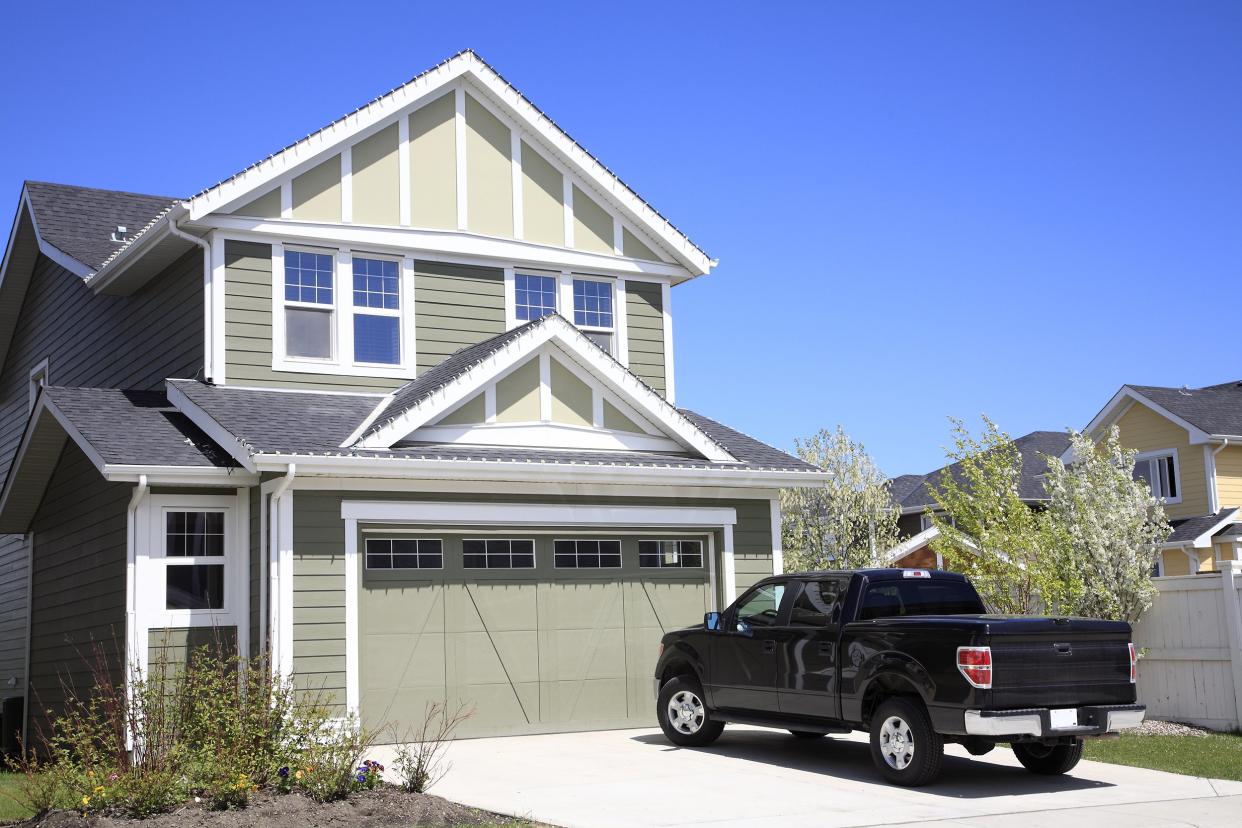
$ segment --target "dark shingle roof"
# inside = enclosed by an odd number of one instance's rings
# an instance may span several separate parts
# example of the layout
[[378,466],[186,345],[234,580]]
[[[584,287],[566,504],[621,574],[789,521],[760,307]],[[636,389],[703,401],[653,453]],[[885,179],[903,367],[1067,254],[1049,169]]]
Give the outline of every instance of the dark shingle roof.
[[381,396],[330,394],[218,387],[191,380],[168,380],[171,384],[239,440],[251,454],[286,454],[491,462],[732,469],[746,471],[817,472],[816,468],[763,443],[691,411],[681,412],[741,462],[719,463],[682,453],[638,451],[592,451],[537,448],[473,446],[435,443],[399,443],[387,450],[340,448],[377,405]]
[[[1029,501],[1040,501],[1046,498],[1043,479],[1047,471],[1046,456],[1059,457],[1069,448],[1069,437],[1066,432],[1036,431],[1013,440],[1022,457],[1021,476],[1018,489],[1021,499]],[[934,506],[936,502],[932,492],[932,487],[940,484],[946,474],[951,474],[959,481],[959,464],[952,464],[924,476],[904,475],[890,482],[894,502],[903,509],[911,509]],[[898,497],[898,481],[902,481],[899,489],[906,489],[904,496]]]
[[1132,389],[1205,432],[1214,435],[1242,435],[1242,380],[1196,389],[1130,385]]
[[236,463],[184,415],[171,405],[163,392],[84,388],[48,387],[43,393],[80,433],[95,451],[109,464],[208,467],[235,467]]
[[916,489],[925,479],[925,475],[909,474],[905,474],[889,480],[889,490],[891,499],[896,503],[900,503]]
[[1173,530],[1166,542],[1170,544],[1183,543],[1190,543],[1196,538],[1218,525],[1236,511],[1235,507],[1222,508],[1219,513],[1168,521]]
[[178,200],[174,198],[43,182],[27,181],[25,185],[40,235],[45,241],[93,270],[97,270],[124,244],[110,240],[112,234],[120,224],[127,228],[127,238],[131,238]]

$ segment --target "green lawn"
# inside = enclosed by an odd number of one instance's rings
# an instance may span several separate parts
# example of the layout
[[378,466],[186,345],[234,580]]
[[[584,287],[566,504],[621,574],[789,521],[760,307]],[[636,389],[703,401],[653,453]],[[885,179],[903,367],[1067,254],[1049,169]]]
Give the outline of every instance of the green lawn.
[[1087,740],[1085,758],[1097,761],[1159,770],[1195,776],[1242,781],[1242,736],[1222,734],[1203,736],[1124,735],[1115,741]]
[[34,815],[26,808],[13,798],[22,796],[20,786],[21,778],[19,774],[0,772],[0,823],[14,822]]

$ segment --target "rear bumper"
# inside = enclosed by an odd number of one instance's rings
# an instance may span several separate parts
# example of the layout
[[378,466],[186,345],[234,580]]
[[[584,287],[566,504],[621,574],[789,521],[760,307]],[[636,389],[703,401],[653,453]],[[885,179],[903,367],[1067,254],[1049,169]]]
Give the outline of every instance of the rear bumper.
[[1037,738],[1065,736],[1094,736],[1139,726],[1145,718],[1145,705],[1118,705],[1114,706],[1089,706],[1077,708],[1076,725],[1053,727],[1052,712],[1049,708],[992,711],[968,710],[964,712],[964,729],[966,734],[999,738],[1024,736]]

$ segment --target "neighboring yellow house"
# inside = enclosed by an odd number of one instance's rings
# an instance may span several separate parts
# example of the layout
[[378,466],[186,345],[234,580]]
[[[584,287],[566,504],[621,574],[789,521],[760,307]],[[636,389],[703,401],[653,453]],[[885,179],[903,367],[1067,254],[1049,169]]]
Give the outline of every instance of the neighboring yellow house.
[[1086,428],[1087,434],[1098,439],[1110,425],[1117,424],[1123,446],[1139,451],[1135,474],[1150,483],[1154,495],[1162,497],[1173,532],[1161,551],[1157,575],[1180,575],[1218,570],[1221,560],[1242,560],[1242,427],[1242,381],[1194,389],[1127,385],[1122,387]]

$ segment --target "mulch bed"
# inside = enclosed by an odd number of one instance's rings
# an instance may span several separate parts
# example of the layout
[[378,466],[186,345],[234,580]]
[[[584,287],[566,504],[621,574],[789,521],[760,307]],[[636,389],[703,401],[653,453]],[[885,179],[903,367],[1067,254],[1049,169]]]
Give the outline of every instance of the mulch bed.
[[247,808],[233,811],[213,811],[196,804],[143,820],[97,815],[84,816],[75,811],[58,811],[16,824],[33,828],[110,828],[123,826],[149,828],[237,828],[255,826],[259,828],[306,828],[368,826],[435,826],[526,825],[530,823],[461,805],[432,795],[410,793],[394,786],[382,786],[374,790],[356,793],[343,800],[321,804],[299,794],[279,795],[264,791],[255,794]]

